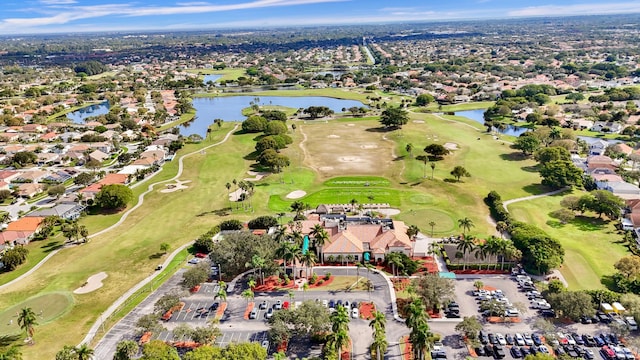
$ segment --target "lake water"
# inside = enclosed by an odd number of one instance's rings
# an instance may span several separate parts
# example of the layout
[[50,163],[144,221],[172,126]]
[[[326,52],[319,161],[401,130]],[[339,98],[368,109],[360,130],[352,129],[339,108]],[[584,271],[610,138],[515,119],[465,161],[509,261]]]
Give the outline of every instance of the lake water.
[[180,133],[185,136],[196,134],[206,137],[208,127],[212,125],[214,119],[221,119],[225,121],[242,121],[247,118],[242,114],[242,109],[249,107],[258,99],[257,103],[262,106],[267,105],[277,105],[296,109],[305,108],[312,106],[325,106],[337,113],[342,112],[342,108],[359,107],[364,105],[358,101],[314,96],[304,97],[258,96],[227,96],[229,97],[197,98],[193,100],[193,106],[196,111],[196,118],[192,121],[184,124],[180,126]]
[[215,82],[220,79],[223,75],[216,74],[212,74],[210,75],[204,75],[203,80],[203,81],[205,84],[210,81],[213,82]]
[[109,111],[109,104],[106,100],[105,102],[88,106],[69,113],[65,116],[77,124],[84,124],[86,119],[93,116],[106,115]]
[[[477,122],[484,125],[484,114],[485,110],[481,109],[479,110],[458,111],[454,113],[457,116],[462,116],[468,118]],[[495,130],[502,134],[514,136],[519,136],[523,133],[529,130],[528,128],[521,127],[513,125],[507,125],[507,128],[502,131]]]

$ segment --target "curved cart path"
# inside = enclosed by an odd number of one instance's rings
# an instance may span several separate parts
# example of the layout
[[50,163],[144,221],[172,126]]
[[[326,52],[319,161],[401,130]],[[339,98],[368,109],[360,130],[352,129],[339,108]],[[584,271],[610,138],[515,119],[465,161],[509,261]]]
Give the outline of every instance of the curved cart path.
[[[183,161],[185,158],[208,149],[225,143],[228,139],[238,128],[239,124],[236,124],[233,129],[230,130],[221,141],[203,148],[184,155],[179,158],[179,166],[177,174],[170,179],[157,182],[150,184],[147,191],[141,194],[138,199],[138,203],[133,207],[125,212],[119,220],[114,224],[102,230],[88,236],[88,238],[92,238],[108,232],[116,228],[122,224],[133,211],[143,205],[144,201],[144,196],[153,191],[154,186],[160,184],[177,180],[182,174],[184,166]],[[0,286],[0,291],[10,286],[21,281],[32,274],[36,271],[53,256],[65,247],[53,251],[32,268],[19,277]]]

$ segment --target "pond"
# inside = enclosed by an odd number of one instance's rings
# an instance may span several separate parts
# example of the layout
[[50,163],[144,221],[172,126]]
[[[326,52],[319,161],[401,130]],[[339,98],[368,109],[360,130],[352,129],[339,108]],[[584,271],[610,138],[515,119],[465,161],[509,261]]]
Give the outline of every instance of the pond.
[[105,115],[109,112],[109,104],[106,100],[105,102],[97,104],[90,105],[77,110],[66,114],[66,117],[72,121],[77,124],[85,124],[85,120],[90,117],[94,116]]
[[180,126],[180,133],[185,136],[196,134],[206,137],[208,127],[212,125],[214,119],[221,119],[225,121],[242,121],[246,118],[242,113],[242,109],[250,107],[255,101],[261,106],[281,106],[295,109],[306,108],[312,106],[325,106],[337,113],[342,112],[342,108],[359,107],[363,107],[362,103],[358,101],[316,96],[298,97],[266,96],[254,97],[256,96],[228,96],[230,97],[198,98],[193,100],[193,106],[196,111],[196,117],[191,121]]
[[[462,116],[468,118],[477,122],[484,125],[484,115],[485,109],[480,109],[478,110],[459,111],[455,112],[455,116]],[[523,133],[529,130],[528,128],[511,125],[507,125],[507,129],[500,131],[494,128],[497,131],[502,134],[514,136],[519,136]]]
[[204,74],[203,81],[205,84],[210,81],[213,82],[215,82],[221,78],[222,78],[223,75],[217,74],[213,74],[209,75],[205,75]]

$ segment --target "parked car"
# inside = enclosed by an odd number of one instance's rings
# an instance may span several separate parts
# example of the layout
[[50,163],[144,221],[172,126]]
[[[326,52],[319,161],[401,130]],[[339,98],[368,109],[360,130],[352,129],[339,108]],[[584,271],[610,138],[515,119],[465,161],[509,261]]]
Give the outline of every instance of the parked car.
[[538,345],[538,350],[540,353],[549,354],[550,352],[548,348],[547,347],[547,346],[540,344],[542,345]]
[[589,349],[585,349],[585,354],[584,352],[583,358],[586,360],[593,360],[595,358],[595,354],[593,350]]
[[259,305],[259,309],[263,310],[267,309],[268,305],[267,301],[265,300],[263,300]]
[[504,351],[504,348],[500,345],[495,345],[494,348],[494,358],[499,359],[501,359],[505,357],[506,355]]
[[249,315],[249,319],[256,319],[257,317],[257,309],[253,308],[255,309],[252,309]]
[[526,333],[523,334],[523,335],[526,347],[527,346],[534,346],[533,341],[530,334]]
[[616,355],[614,350],[612,349],[607,345],[606,345],[602,347],[600,351],[603,356],[607,359],[611,360],[616,359]]
[[518,310],[513,308],[509,308],[505,310],[505,316],[510,317],[518,317],[520,314]]
[[555,318],[556,315],[554,310],[552,309],[548,309],[546,310],[542,310],[539,312],[542,317],[553,318]]
[[542,341],[541,337],[537,334],[535,334],[535,333],[531,335],[534,345],[538,346],[542,345]]
[[489,341],[488,337],[485,331],[481,330],[479,333],[479,339],[482,344],[487,344]]
[[274,311],[273,308],[269,308],[265,314],[265,317],[268,319],[272,318],[273,316]]
[[359,304],[357,301],[353,301],[351,304],[351,308],[358,308]]
[[269,347],[269,341],[267,340],[263,340],[261,344],[261,345],[264,349],[268,351]]
[[526,356],[531,354],[531,350],[530,352],[529,348],[523,346],[521,347],[520,348],[521,353],[522,351],[523,357],[527,357]]
[[351,312],[352,319],[353,318],[359,318],[359,312],[358,308],[353,308]]
[[525,344],[524,338],[521,333],[516,333],[515,336],[515,344],[519,346],[524,346]]
[[580,335],[576,333],[572,333],[571,336],[574,340],[577,345],[585,345],[585,343],[581,336]]
[[331,308],[335,308],[335,302],[334,300],[330,300],[328,304],[328,307]]
[[191,264],[197,264],[199,263],[199,259],[197,258],[193,258],[189,260],[188,263]]
[[489,343],[491,343],[493,345],[497,344],[497,340],[496,336],[493,333],[489,333],[488,336]]
[[507,345],[506,340],[503,334],[499,333],[497,333],[495,334],[498,344],[503,345]]
[[282,302],[281,300],[277,300],[273,307],[274,307],[275,310],[281,310],[282,308]]
[[475,350],[477,356],[486,356],[486,353],[484,349],[484,346],[479,346],[481,347],[477,347],[473,350]]
[[514,337],[510,334],[506,334],[505,337],[505,339],[508,345],[513,345],[514,343]]
[[635,355],[633,353],[629,348],[620,346],[625,354],[626,360],[633,360],[635,359]]
[[565,334],[566,340],[567,338],[567,343],[570,345],[576,345],[576,342],[570,334]]
[[522,351],[518,347],[514,346],[512,346],[510,351],[513,358],[519,358],[523,357]]
[[322,304],[325,308],[329,307],[329,301],[325,299],[323,301],[322,299]]
[[493,356],[493,346],[490,344],[486,344],[484,347],[485,352],[487,356]]
[[593,347],[597,346],[596,342],[593,337],[593,336],[586,334],[584,335],[582,335],[582,339],[585,345],[591,347]]

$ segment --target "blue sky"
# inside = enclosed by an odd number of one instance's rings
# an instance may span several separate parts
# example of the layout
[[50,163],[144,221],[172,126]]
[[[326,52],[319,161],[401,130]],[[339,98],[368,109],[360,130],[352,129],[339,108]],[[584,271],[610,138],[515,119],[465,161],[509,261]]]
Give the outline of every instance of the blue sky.
[[169,30],[223,28],[269,27],[309,25],[354,24],[417,21],[424,21],[578,15],[640,13],[640,0],[568,0],[564,1],[540,0],[366,0],[212,0],[208,1],[176,0],[0,0],[0,34],[106,31]]

